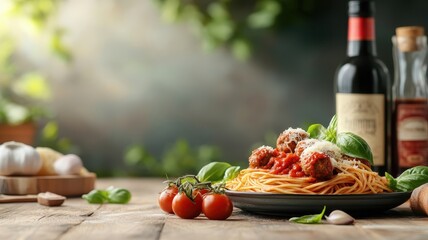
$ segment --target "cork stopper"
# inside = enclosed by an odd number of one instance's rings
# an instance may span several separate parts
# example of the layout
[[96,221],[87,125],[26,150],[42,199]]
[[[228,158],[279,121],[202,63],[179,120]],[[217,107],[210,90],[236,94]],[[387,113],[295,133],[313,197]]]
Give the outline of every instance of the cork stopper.
[[417,42],[418,37],[424,36],[424,29],[423,27],[415,26],[407,26],[405,27],[400,27],[396,28],[397,43],[398,45],[399,50],[403,52],[410,52],[419,50],[418,44],[418,40]]

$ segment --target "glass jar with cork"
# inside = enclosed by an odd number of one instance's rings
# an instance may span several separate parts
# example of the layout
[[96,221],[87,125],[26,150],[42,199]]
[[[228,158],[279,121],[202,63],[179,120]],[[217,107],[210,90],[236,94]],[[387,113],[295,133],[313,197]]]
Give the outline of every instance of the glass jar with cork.
[[393,96],[392,133],[392,160],[394,168],[392,170],[394,175],[398,175],[407,168],[423,165],[428,165],[428,87],[426,75],[427,59],[427,40],[422,27],[411,26],[409,27],[400,27],[396,29],[396,35],[392,37],[395,74],[392,94]]

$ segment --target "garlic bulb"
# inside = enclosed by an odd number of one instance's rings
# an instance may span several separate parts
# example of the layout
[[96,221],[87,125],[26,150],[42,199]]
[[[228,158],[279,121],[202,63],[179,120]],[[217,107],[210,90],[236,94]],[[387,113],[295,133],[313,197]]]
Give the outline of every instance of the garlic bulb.
[[28,145],[21,143],[12,141],[4,143],[0,146],[0,175],[35,175],[40,169],[42,165],[39,154],[37,152],[34,148]]

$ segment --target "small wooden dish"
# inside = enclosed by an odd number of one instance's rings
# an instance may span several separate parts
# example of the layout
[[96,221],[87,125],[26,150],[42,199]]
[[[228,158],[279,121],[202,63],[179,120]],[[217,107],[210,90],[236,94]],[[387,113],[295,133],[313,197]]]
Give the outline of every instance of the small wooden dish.
[[42,205],[51,207],[54,206],[59,206],[63,204],[66,199],[66,197],[49,192],[44,192],[46,193],[39,193],[37,196],[37,202]]

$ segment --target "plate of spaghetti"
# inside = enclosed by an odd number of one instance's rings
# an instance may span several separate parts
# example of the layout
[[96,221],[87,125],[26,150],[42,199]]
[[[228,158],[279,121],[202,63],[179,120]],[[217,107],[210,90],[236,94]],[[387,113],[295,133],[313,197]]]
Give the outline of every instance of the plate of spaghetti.
[[[367,214],[384,211],[396,207],[409,199],[411,192],[394,192],[389,186],[388,180],[371,169],[370,153],[366,159],[359,157],[363,155],[354,154],[345,146],[323,139],[311,138],[311,134],[300,128],[295,129],[289,128],[280,134],[277,140],[275,149],[269,146],[262,146],[252,151],[249,160],[249,167],[243,170],[233,179],[226,182],[227,193],[237,207],[247,211],[265,214],[285,215],[295,213],[318,212],[326,205],[328,211],[338,209],[353,212],[363,212]],[[366,142],[359,138],[357,142],[368,147]],[[354,135],[348,135],[354,139]]]

